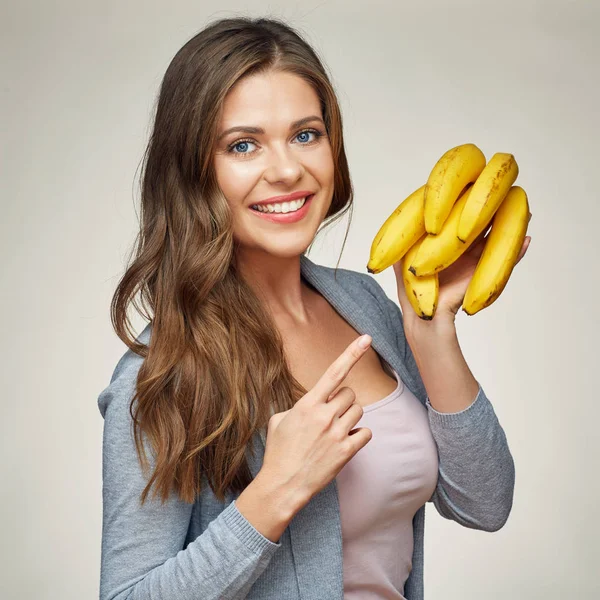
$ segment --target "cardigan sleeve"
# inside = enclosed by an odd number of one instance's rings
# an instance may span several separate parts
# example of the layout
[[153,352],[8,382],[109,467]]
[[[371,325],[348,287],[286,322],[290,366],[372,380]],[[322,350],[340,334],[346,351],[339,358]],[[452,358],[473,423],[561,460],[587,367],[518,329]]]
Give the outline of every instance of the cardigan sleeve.
[[[210,523],[205,531],[185,547],[193,506],[181,500],[173,492],[165,504],[149,495],[142,507],[139,497],[147,482],[143,476],[136,451],[129,408],[136,384],[136,361],[127,352],[116,367],[111,383],[98,397],[98,406],[104,419],[102,461],[103,484],[102,489],[103,511],[101,553],[100,600],[178,600],[241,599],[246,597],[251,586],[266,568],[281,542],[274,543],[256,530],[237,509],[234,500]],[[145,448],[150,465],[155,468],[151,448]]]
[[441,413],[434,409],[430,402],[413,354],[405,336],[401,309],[398,304],[388,297],[378,282],[370,275],[360,274],[372,282],[370,288],[385,314],[399,353],[417,386],[417,391],[427,408],[430,428],[438,450],[439,464],[438,483],[429,501],[433,503],[439,514],[466,527],[491,532],[499,530],[506,522],[512,508],[515,479],[515,467],[506,436],[489,399],[480,385],[476,396],[471,404],[462,411],[451,413]]

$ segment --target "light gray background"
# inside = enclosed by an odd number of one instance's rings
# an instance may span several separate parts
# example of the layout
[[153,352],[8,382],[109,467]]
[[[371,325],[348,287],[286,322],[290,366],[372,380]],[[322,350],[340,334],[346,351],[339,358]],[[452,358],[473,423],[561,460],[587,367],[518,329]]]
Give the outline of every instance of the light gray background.
[[[347,148],[356,194],[352,226],[340,266],[365,272],[372,239],[386,217],[405,196],[424,183],[431,167],[443,152],[458,143],[475,142],[489,158],[495,152],[513,152],[521,168],[517,183],[528,191],[533,217],[529,227],[532,243],[496,304],[470,318],[460,311],[457,324],[461,346],[472,371],[485,388],[506,431],[516,465],[515,501],[508,524],[496,534],[474,531],[442,518],[429,504],[425,546],[425,587],[428,600],[597,598],[598,485],[598,391],[592,380],[598,378],[598,209],[599,4],[591,1],[382,2],[128,1],[4,2],[0,20],[2,52],[1,168],[2,332],[3,417],[2,422],[2,565],[1,598],[79,600],[98,596],[101,534],[101,449],[103,421],[95,403],[125,348],[109,326],[109,303],[137,229],[139,164],[150,127],[150,112],[163,73],[176,51],[211,19],[239,14],[281,16],[300,29],[328,63],[342,104]],[[310,259],[334,267],[347,221],[343,220],[316,244]],[[390,297],[397,300],[393,271],[375,276]]]

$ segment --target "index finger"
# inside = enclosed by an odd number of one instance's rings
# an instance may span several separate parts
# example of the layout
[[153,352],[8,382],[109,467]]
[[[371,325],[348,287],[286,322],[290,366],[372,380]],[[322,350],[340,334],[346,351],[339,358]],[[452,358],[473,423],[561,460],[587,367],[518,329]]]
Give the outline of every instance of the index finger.
[[[312,390],[318,401],[327,402],[328,398],[344,379],[352,368],[364,354],[371,344],[372,338],[368,335],[363,335],[353,341],[345,350],[327,369],[314,386]],[[359,341],[366,339],[367,343],[364,348],[359,345]]]

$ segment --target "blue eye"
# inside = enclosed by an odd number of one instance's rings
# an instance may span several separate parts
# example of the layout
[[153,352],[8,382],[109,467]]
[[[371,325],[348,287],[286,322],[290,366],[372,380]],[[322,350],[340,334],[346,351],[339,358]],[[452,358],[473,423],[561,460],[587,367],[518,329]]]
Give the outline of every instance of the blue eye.
[[246,154],[249,152],[245,152],[243,149],[239,152],[233,152],[234,147],[235,148],[244,147],[246,147],[247,150],[247,145],[253,143],[249,140],[244,140],[237,142],[230,146],[230,151],[231,151],[235,154]]
[[[298,139],[301,136],[307,136],[312,132],[306,131],[302,131],[304,132],[300,132],[297,137]],[[305,137],[305,140],[303,141],[308,141]]]
[[[230,144],[227,149],[228,153],[240,155],[250,155],[255,151],[248,151],[248,144],[256,144],[252,139],[242,139]],[[309,145],[318,141],[324,134],[316,129],[307,129],[297,133],[296,139],[300,138],[301,135],[305,137],[301,140],[301,145]],[[310,134],[315,135],[313,140],[308,139]],[[234,151],[237,149],[241,151]]]

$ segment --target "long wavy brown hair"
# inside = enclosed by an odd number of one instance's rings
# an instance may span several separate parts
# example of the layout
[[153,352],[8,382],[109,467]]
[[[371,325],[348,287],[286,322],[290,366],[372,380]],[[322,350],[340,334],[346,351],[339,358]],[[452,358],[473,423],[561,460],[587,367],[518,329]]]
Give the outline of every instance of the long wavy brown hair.
[[[268,310],[236,270],[232,218],[228,204],[216,182],[213,161],[219,119],[226,94],[242,77],[272,69],[294,73],[312,85],[319,97],[335,164],[334,191],[331,206],[318,232],[342,216],[352,205],[353,192],[343,143],[341,113],[332,84],[319,57],[297,31],[279,19],[238,17],[214,21],[192,38],[175,55],[164,75],[155,107],[153,128],[142,162],[140,228],[111,303],[111,320],[118,337],[134,352],[144,358],[130,406],[138,458],[147,477],[149,466],[142,437],[146,436],[153,448],[155,467],[140,498],[143,505],[152,486],[164,503],[173,490],[186,502],[193,503],[201,490],[201,478],[205,476],[216,497],[223,503],[227,490],[239,494],[253,480],[245,455],[255,431],[266,426],[272,413],[289,409],[308,391],[292,376],[286,361],[282,338]],[[134,333],[127,314],[129,303],[152,324],[149,345],[141,344]]]

